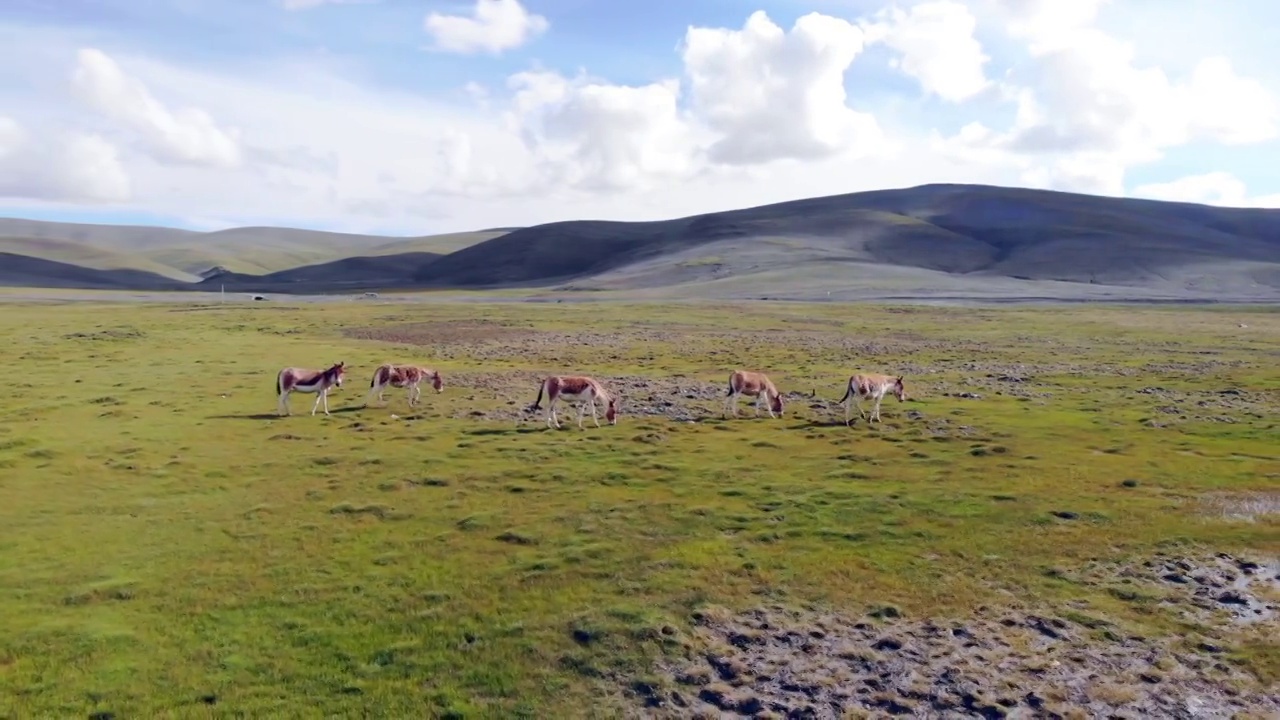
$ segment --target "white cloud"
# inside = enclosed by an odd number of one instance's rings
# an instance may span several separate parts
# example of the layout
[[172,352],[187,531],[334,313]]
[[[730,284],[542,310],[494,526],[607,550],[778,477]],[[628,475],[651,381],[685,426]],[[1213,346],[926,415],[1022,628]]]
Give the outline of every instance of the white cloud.
[[96,48],[85,48],[78,51],[78,63],[72,75],[72,87],[79,98],[89,106],[133,131],[157,160],[225,168],[240,166],[243,157],[238,130],[220,128],[205,110],[193,106],[171,111],[154,98],[142,82],[125,74],[114,60]]
[[870,41],[883,41],[899,55],[894,62],[906,74],[916,79],[924,91],[952,102],[959,102],[972,98],[991,86],[984,72],[984,66],[990,59],[974,35],[978,22],[965,4],[951,0],[935,0],[918,4],[906,12],[896,7],[887,12],[887,20],[866,26]]
[[708,149],[711,160],[731,164],[755,164],[780,159],[812,159],[871,149],[881,141],[882,133],[874,116],[847,106],[843,74],[863,48],[863,31],[845,20],[812,12],[797,19],[788,34],[762,11],[753,12],[741,30],[690,27],[685,35],[682,56],[690,80],[692,109],[707,126],[721,136]]
[[547,30],[550,24],[545,17],[531,13],[516,0],[477,0],[470,16],[449,15],[433,12],[425,17],[424,28],[433,39],[437,50],[465,54],[484,52],[494,54],[521,46]]
[[11,118],[0,116],[0,198],[91,203],[125,201],[131,196],[131,182],[120,163],[116,148],[98,135],[76,132],[42,138],[33,135]]
[[[810,12],[785,29],[759,11],[734,28],[688,27],[670,59],[681,64],[649,75],[630,69],[625,83],[594,76],[591,58],[572,57],[567,67],[485,61],[436,95],[387,88],[388,76],[363,68],[276,56],[240,58],[226,69],[202,69],[127,50],[128,43],[0,25],[0,62],[21,69],[22,81],[0,80],[0,107],[24,125],[0,123],[0,182],[7,197],[123,202],[130,207],[215,222],[420,233],[580,218],[655,219],[818,195],[935,182],[1018,184],[1123,196],[1129,169],[1188,143],[1253,144],[1276,136],[1276,100],[1262,83],[1236,74],[1247,62],[1206,52],[1173,72],[1139,60],[1132,46],[1098,27],[1108,0],[969,0],[927,0],[854,21]],[[473,17],[437,25],[437,48],[466,53],[500,53],[547,29],[516,3],[482,0]],[[1196,191],[1216,202],[1259,201],[1221,178]],[[1144,186],[1136,194],[1194,192],[1185,183]],[[898,78],[874,77],[885,68],[875,55],[896,57]],[[934,114],[923,115],[920,92],[900,90],[902,80],[920,85]],[[429,57],[419,72],[436,77]],[[501,64],[502,76],[480,74]],[[572,37],[558,51],[573,51]]]
[[1031,156],[1040,159],[1019,177],[1028,184],[1104,194],[1123,194],[1126,168],[1159,160],[1167,149],[1198,141],[1232,144],[1254,143],[1275,138],[1280,128],[1280,109],[1274,95],[1257,81],[1236,76],[1229,61],[1219,57],[1202,58],[1188,78],[1172,79],[1159,67],[1142,67],[1136,62],[1133,44],[1112,36],[1092,24],[1109,0],[994,0],[1003,9],[1008,35],[1027,44],[1030,72],[1010,80],[1018,108],[1013,124],[1006,132],[972,133],[969,139],[953,138],[953,143],[978,142],[992,150],[1005,152],[1005,161],[1015,165],[1018,157]]
[[1183,177],[1169,182],[1147,184],[1136,187],[1134,191],[1135,196],[1159,200],[1195,203],[1233,207],[1280,208],[1280,193],[1263,196],[1252,196],[1248,193],[1246,184],[1228,172],[1214,171],[1201,174]]
[[618,86],[581,78],[570,80],[549,72],[524,72],[511,77],[510,86],[515,92],[511,119],[544,173],[545,182],[594,191],[642,189],[664,179],[686,176],[693,171],[693,143],[691,131],[678,112],[679,81],[662,81],[639,87]]

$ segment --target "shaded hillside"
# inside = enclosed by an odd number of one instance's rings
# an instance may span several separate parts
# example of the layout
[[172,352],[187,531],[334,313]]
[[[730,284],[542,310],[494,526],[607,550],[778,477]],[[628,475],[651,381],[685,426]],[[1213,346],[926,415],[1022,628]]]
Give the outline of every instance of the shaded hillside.
[[33,287],[79,289],[179,290],[193,288],[191,284],[143,271],[128,269],[96,269],[0,251],[0,286],[13,287]]
[[262,275],[251,275],[231,272],[211,275],[197,284],[198,290],[217,290],[223,286],[241,291],[260,292],[304,292],[308,293],[335,292],[409,286],[413,284],[413,274],[420,268],[442,257],[439,253],[413,252],[396,255],[354,257]]
[[[1276,275],[1268,269],[1280,263],[1280,210],[1238,209],[991,186],[929,185],[920,187],[814,198],[658,222],[637,223],[574,221],[529,227],[465,249],[423,267],[415,276],[425,285],[436,287],[538,286],[586,278],[712,245],[739,245],[763,238],[786,238],[826,247],[834,253],[827,260],[911,267],[973,276],[1137,285],[1165,281],[1192,268],[1245,272],[1251,283],[1266,285]],[[736,268],[735,272],[775,272],[797,261],[781,251],[760,260],[757,268]],[[661,282],[660,273],[654,271],[651,280]]]
[[196,276],[140,255],[89,246],[75,241],[28,237],[0,237],[0,252],[37,258],[95,269],[107,270],[130,269],[148,272],[178,280],[195,281]]

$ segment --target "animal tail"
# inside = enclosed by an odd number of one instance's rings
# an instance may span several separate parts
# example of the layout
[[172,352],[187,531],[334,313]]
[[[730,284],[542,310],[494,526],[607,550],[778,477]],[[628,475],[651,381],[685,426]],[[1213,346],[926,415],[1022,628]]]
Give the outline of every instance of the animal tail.
[[539,391],[537,397],[535,401],[529,408],[534,410],[539,409],[543,396],[546,385],[545,379],[541,384],[540,382]]
[[278,372],[276,381],[275,385],[276,389],[276,392],[278,396],[282,394],[282,380],[283,372]]
[[732,374],[728,382],[728,390],[726,394],[726,397],[733,395],[734,391],[734,386],[733,379]]
[[372,376],[370,384],[370,389],[376,386],[378,378],[381,373],[381,368],[377,368]]
[[845,395],[837,402],[837,404],[845,402],[853,391],[852,383],[849,383],[847,386]]

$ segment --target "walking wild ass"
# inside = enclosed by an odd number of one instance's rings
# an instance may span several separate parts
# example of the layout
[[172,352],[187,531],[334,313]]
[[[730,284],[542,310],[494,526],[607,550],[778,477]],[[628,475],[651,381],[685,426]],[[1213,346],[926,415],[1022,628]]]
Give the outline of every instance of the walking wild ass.
[[420,383],[425,379],[430,379],[435,390],[439,394],[443,389],[443,380],[439,372],[433,369],[414,365],[396,365],[386,362],[376,369],[371,380],[370,390],[365,402],[367,408],[375,395],[380,402],[384,402],[383,394],[388,386],[407,389],[408,404],[412,407],[420,400],[421,392]]
[[607,403],[605,416],[610,425],[616,425],[617,409],[617,401],[597,380],[586,376],[549,376],[542,381],[536,401],[529,408],[530,412],[540,409],[544,394],[548,401],[546,409],[546,422],[549,427],[561,428],[554,406],[562,399],[569,402],[577,401],[579,429],[583,427],[585,406],[589,405],[596,426],[600,427],[596,404],[597,398]]
[[345,362],[339,362],[324,370],[318,370],[309,368],[285,367],[278,372],[276,386],[278,397],[278,414],[290,415],[289,396],[292,392],[316,393],[317,397],[310,414],[315,415],[317,407],[323,404],[325,414],[330,415],[327,403],[327,397],[331,389],[341,387],[345,371]]
[[725,416],[732,410],[732,415],[737,416],[739,398],[743,395],[756,397],[754,416],[758,417],[761,405],[767,403],[767,409],[771,418],[781,417],[783,410],[783,401],[779,392],[774,384],[764,373],[741,370],[735,370],[730,375],[725,404]]
[[[880,414],[881,403],[885,395],[891,393],[901,402],[906,401],[906,393],[902,377],[883,374],[855,374],[849,378],[846,394],[839,402],[845,409],[845,424],[850,425],[852,407],[857,407],[860,417],[871,421],[881,421]],[[873,399],[874,405],[869,418],[860,405],[861,399]]]

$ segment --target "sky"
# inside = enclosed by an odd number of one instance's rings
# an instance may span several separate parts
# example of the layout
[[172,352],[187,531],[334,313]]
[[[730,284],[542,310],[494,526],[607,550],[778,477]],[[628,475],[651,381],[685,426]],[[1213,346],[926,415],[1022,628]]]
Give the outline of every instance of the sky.
[[1280,24],[1280,4],[1269,0],[693,0],[664,3],[611,0],[2,0],[0,7],[0,216],[215,229],[251,224],[413,236],[577,219],[654,220],[824,195],[934,183],[980,183],[1237,206],[1280,208],[1280,60],[1269,30]]

